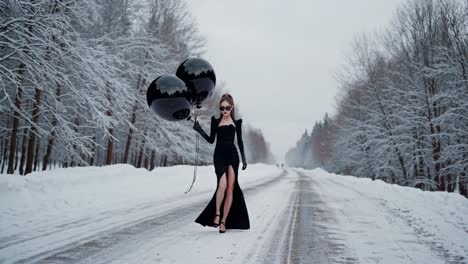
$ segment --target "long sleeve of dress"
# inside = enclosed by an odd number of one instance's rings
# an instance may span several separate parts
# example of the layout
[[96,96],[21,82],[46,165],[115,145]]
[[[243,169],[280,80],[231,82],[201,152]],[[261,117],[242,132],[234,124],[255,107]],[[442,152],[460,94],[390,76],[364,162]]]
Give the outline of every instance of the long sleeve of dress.
[[237,140],[243,163],[247,163],[246,162],[244,151],[244,146],[242,136],[242,119],[238,119],[240,120],[237,120],[236,128],[237,136]]
[[217,124],[215,116],[212,116],[211,119],[211,127],[210,136],[208,136],[204,130],[201,127],[198,122],[198,121],[194,123],[193,129],[197,131],[201,136],[211,144],[213,144],[215,140]]

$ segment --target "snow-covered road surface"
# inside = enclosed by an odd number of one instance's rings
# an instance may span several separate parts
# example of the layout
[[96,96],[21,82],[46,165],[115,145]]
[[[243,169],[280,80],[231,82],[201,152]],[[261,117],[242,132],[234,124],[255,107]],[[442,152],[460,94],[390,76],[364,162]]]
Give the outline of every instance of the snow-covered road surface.
[[[44,252],[18,262],[53,263],[169,263],[182,261],[188,263],[197,259],[197,255],[201,257],[207,257],[206,260],[198,259],[203,263],[211,263],[215,258],[237,260],[235,253],[236,241],[239,247],[246,246],[251,240],[250,233],[243,231],[236,231],[238,239],[220,236],[214,228],[203,227],[193,222],[196,217],[207,204],[206,195],[202,195],[196,199],[184,199],[184,201],[177,201],[174,206],[166,206],[170,209],[160,211],[159,205],[150,205],[155,213],[141,219],[104,231],[62,247]],[[278,185],[281,179],[285,177],[285,172],[267,181],[249,187],[244,190],[246,196],[258,200],[261,205],[268,207],[273,204],[265,204],[261,196],[270,190],[273,185]],[[269,221],[273,220],[270,214]],[[260,233],[258,228],[256,233]]]
[[[288,256],[283,263],[427,263],[468,263],[468,203],[465,198],[455,194],[426,192],[415,189],[360,178],[333,175],[319,169],[311,171],[298,169],[297,193],[295,201],[296,209],[291,217],[295,220],[290,227],[291,241]],[[445,208],[440,207],[445,203]]]
[[[2,221],[2,227],[11,227],[0,232],[0,263],[390,263],[468,263],[468,200],[456,194],[425,192],[415,189],[386,184],[380,181],[331,174],[322,170],[282,169],[273,166],[255,165],[240,175],[240,185],[244,193],[251,223],[251,230],[229,230],[221,235],[216,228],[199,226],[194,220],[212,196],[214,179],[210,167],[203,168],[199,172],[201,191],[188,195],[176,195],[172,192],[156,197],[144,195],[144,188],[148,183],[133,186],[140,190],[141,199],[125,198],[121,205],[107,202],[104,195],[100,204],[94,205],[88,201],[90,211],[83,214],[74,206],[83,206],[85,197],[74,196],[65,198],[68,207],[44,208],[44,212],[36,212],[41,222],[31,216],[30,220],[21,222],[21,218],[27,218],[27,210],[16,210],[12,207],[1,209],[6,217]],[[25,199],[24,193],[51,196],[52,189],[40,188],[41,192],[32,191],[28,184],[1,179],[2,199],[9,201]],[[176,183],[177,179],[159,171],[158,176],[145,175],[152,180]],[[77,183],[90,181],[86,178],[75,181],[75,189],[82,187],[82,193],[93,197],[90,186]],[[172,168],[171,175],[186,175],[191,166]],[[65,210],[73,213],[73,217],[59,215]],[[144,181],[132,175],[132,181]],[[43,201],[50,203],[50,197],[43,197]],[[98,206],[103,204],[105,208],[100,211]],[[109,196],[121,194],[110,192]]]

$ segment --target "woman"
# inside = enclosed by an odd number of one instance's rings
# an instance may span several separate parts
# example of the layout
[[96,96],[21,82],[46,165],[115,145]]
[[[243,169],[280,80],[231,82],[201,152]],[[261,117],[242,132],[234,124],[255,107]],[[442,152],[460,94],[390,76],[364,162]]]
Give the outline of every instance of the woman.
[[246,170],[247,164],[245,158],[241,127],[242,119],[235,120],[234,113],[234,102],[231,94],[224,94],[221,98],[219,108],[221,112],[220,117],[216,118],[213,114],[211,118],[211,129],[209,137],[196,121],[193,128],[198,132],[212,145],[217,137],[213,158],[213,161],[217,178],[217,188],[212,198],[206,207],[195,221],[204,226],[219,227],[219,232],[224,233],[226,229],[250,229],[250,224],[247,209],[242,191],[238,183],[239,156],[236,148],[234,144],[234,137],[237,133],[237,140],[243,163],[242,170]]

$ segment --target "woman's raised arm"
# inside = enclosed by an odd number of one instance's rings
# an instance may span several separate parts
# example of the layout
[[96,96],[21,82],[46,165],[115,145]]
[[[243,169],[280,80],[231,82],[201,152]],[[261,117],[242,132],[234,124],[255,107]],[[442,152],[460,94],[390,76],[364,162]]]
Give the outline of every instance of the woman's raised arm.
[[211,144],[213,144],[215,140],[217,124],[215,116],[213,115],[211,118],[211,127],[210,136],[208,136],[204,130],[203,130],[197,120],[196,123],[195,121],[193,128],[195,130],[201,135],[202,135],[203,138]]

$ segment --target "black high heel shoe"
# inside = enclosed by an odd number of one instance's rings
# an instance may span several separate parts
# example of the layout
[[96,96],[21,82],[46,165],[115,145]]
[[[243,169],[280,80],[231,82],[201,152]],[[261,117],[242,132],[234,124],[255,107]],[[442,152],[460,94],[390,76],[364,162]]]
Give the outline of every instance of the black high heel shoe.
[[[226,231],[227,230],[223,230],[219,229],[219,233],[225,233]],[[222,223],[225,227],[225,225],[224,223],[226,222],[221,221],[220,224],[221,225]]]
[[[220,219],[220,217],[218,223],[213,222],[213,226],[216,227],[218,227],[220,223],[219,224]],[[215,216],[220,216],[220,214],[216,214]]]

